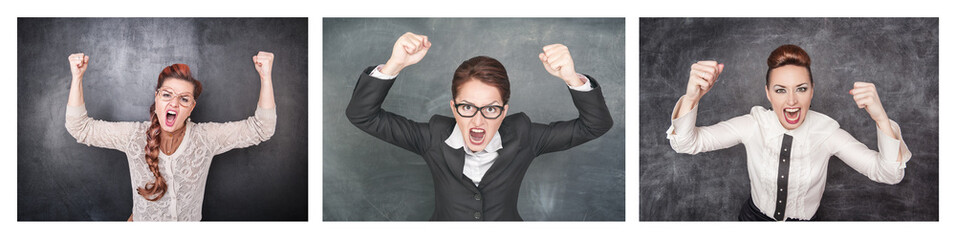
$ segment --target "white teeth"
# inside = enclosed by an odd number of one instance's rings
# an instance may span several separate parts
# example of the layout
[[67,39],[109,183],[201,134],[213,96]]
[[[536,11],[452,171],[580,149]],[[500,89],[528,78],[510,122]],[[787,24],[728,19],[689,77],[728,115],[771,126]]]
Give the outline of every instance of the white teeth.
[[176,113],[176,112],[171,110],[166,112],[168,113],[166,114],[171,114],[175,115]]
[[783,109],[787,112],[795,112],[799,111],[799,108],[785,108],[787,109]]
[[472,132],[481,133],[482,133],[485,131],[481,129],[471,129]]

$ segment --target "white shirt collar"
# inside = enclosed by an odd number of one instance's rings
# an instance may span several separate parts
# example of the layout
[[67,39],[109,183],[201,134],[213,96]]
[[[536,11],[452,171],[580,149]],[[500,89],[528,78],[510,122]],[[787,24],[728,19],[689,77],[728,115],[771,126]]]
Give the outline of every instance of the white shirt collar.
[[[456,149],[463,148],[464,144],[464,139],[462,135],[458,124],[456,123],[453,131],[449,137],[445,141],[446,144],[451,147]],[[501,137],[497,130],[489,143],[482,152],[495,152],[499,150],[503,147]],[[465,152],[469,154],[474,154],[470,149],[464,148]]]

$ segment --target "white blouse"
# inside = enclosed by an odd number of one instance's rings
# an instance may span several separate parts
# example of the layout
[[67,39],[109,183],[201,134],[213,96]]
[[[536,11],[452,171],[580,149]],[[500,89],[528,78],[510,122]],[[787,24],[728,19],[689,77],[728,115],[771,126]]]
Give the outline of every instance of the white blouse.
[[[671,126],[667,131],[667,136],[673,149],[680,153],[693,154],[727,148],[743,143],[746,149],[749,178],[751,182],[751,196],[756,206],[767,216],[774,216],[777,187],[779,156],[784,133],[793,136],[786,205],[785,218],[790,218],[807,220],[814,216],[820,204],[826,181],[828,161],[834,154],[855,170],[878,182],[890,184],[897,184],[903,179],[905,163],[912,157],[904,141],[886,135],[877,129],[879,152],[869,149],[840,127],[836,121],[823,114],[810,110],[801,126],[793,130],[787,130],[781,126],[775,113],[758,105],[752,108],[750,114],[739,116],[707,127],[696,127],[697,107],[677,119],[673,119],[678,109],[675,107]],[[902,137],[898,124],[890,119],[893,132]],[[902,149],[902,163],[897,160]]]
[[170,156],[159,151],[159,170],[167,183],[167,191],[163,197],[156,201],[149,201],[139,195],[137,189],[156,179],[149,170],[145,160],[146,131],[150,122],[110,122],[89,118],[85,106],[67,106],[65,125],[69,133],[81,143],[98,147],[120,150],[126,153],[130,171],[133,205],[133,221],[201,221],[201,212],[207,176],[213,156],[220,154],[235,148],[242,148],[254,145],[267,140],[274,134],[276,121],[275,109],[257,109],[255,115],[245,120],[223,123],[201,123],[185,122],[186,133],[178,149]]

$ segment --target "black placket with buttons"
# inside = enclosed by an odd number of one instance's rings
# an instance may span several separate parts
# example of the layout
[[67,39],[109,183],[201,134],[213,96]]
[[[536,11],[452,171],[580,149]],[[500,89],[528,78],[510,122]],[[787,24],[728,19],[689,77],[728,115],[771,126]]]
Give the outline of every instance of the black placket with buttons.
[[778,177],[777,189],[778,187],[777,198],[774,219],[778,221],[781,221],[785,219],[785,213],[787,201],[787,196],[789,175],[790,163],[792,159],[790,158],[792,150],[791,149],[793,137],[790,135],[784,134],[784,136],[780,153],[780,158],[778,170]]

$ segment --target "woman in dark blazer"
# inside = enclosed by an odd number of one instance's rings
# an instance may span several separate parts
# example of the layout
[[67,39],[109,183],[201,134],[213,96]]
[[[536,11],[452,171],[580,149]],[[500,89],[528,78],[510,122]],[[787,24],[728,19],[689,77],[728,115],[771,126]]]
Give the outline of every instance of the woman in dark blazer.
[[419,123],[380,108],[400,70],[421,61],[431,46],[427,36],[407,33],[399,38],[393,46],[392,55],[386,64],[367,68],[361,74],[346,111],[347,116],[353,125],[378,138],[422,156],[431,171],[435,188],[435,209],[431,220],[522,220],[517,210],[518,194],[522,180],[532,160],[541,154],[568,149],[601,136],[612,127],[613,122],[598,83],[588,76],[575,72],[574,64],[567,47],[557,44],[545,46],[539,58],[548,72],[562,79],[569,86],[572,99],[581,116],[576,119],[545,124],[533,123],[523,112],[507,116],[510,86],[505,68],[496,59],[483,56],[475,57],[462,63],[455,72],[452,82],[452,100],[448,103],[454,118],[436,115],[426,123]]

